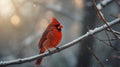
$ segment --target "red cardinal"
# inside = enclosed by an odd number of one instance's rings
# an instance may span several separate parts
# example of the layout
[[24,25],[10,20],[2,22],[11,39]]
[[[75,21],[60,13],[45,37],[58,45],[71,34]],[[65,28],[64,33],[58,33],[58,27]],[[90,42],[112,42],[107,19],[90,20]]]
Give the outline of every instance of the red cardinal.
[[[61,30],[63,27],[54,17],[50,20],[53,20],[51,22],[46,29],[41,38],[39,42],[39,46],[40,50],[39,54],[43,53],[50,48],[54,48],[58,45],[62,38],[62,34]],[[41,64],[42,58],[38,58],[40,59],[37,59],[36,64],[37,66]]]

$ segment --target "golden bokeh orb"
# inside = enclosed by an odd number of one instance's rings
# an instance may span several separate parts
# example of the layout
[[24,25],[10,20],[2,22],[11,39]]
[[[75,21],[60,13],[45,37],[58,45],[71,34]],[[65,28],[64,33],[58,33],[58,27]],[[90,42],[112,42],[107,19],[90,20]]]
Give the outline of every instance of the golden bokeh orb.
[[13,15],[11,18],[11,23],[15,26],[19,26],[20,22],[20,17],[17,15]]

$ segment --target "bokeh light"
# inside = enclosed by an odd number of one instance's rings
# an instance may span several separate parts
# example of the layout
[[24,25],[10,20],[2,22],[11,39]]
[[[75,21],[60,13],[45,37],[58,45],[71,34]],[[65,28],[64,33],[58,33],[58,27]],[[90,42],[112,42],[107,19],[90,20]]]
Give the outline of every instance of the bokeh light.
[[4,17],[5,18],[11,16],[14,11],[14,8],[12,3],[11,0],[0,0],[0,15]]
[[13,15],[11,18],[11,23],[15,26],[19,26],[20,22],[20,17],[17,15]]
[[82,8],[84,7],[84,0],[75,0],[75,3],[77,7]]

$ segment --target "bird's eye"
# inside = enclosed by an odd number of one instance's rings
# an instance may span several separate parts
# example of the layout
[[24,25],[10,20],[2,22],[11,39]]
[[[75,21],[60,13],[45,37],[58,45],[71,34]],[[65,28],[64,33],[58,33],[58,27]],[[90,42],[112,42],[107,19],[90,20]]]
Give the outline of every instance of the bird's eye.
[[54,26],[58,29],[57,30],[61,31],[61,30],[60,26],[59,28],[60,24],[58,24]]

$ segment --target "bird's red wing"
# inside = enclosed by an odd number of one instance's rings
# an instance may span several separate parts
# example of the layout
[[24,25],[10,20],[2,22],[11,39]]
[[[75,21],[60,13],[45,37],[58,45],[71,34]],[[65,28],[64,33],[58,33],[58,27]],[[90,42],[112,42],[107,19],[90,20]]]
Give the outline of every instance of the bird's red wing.
[[47,36],[50,30],[47,28],[44,33],[43,33],[38,45],[39,48],[42,48],[43,47],[43,43],[44,43],[46,39],[47,41]]

